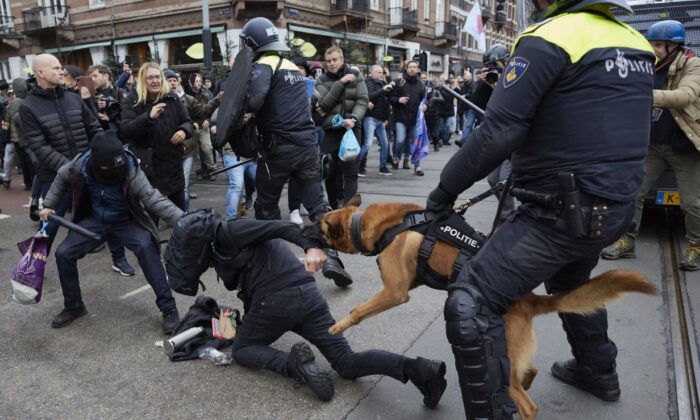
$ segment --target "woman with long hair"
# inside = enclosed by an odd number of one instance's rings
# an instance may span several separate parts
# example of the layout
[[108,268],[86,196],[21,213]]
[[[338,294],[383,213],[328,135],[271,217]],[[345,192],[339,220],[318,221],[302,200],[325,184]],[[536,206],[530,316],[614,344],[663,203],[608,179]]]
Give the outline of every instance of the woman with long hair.
[[184,188],[184,177],[182,169],[183,149],[182,141],[192,135],[193,126],[186,109],[175,94],[171,93],[164,77],[163,71],[157,63],[147,62],[141,66],[137,76],[136,87],[122,103],[122,117],[120,131],[122,139],[131,144],[131,149],[140,160],[140,164],[152,185],[181,209],[185,209]]

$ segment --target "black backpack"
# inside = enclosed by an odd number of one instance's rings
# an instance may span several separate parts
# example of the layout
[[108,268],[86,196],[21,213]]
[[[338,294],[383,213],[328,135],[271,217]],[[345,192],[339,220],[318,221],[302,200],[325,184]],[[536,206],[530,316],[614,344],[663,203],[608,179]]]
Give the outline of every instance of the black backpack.
[[212,209],[202,209],[187,212],[183,215],[174,228],[165,250],[164,255],[165,267],[171,289],[178,293],[195,297],[200,283],[205,291],[206,289],[200,278],[201,274],[209,268],[212,255],[212,243],[215,239],[216,230],[222,221],[221,216]]

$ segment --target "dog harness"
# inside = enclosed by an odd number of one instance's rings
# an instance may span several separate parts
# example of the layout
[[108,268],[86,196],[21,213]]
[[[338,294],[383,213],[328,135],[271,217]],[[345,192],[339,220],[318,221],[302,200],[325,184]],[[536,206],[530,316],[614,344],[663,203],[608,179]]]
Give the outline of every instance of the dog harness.
[[[446,290],[448,285],[454,281],[462,270],[467,261],[482,247],[487,238],[468,224],[460,215],[454,212],[444,213],[435,213],[421,210],[406,213],[402,222],[386,231],[374,245],[372,250],[367,249],[362,242],[360,224],[364,212],[359,212],[354,214],[351,221],[350,237],[355,248],[365,256],[374,256],[380,254],[394,239],[398,235],[408,229],[424,235],[424,239],[420,247],[417,262],[417,277],[424,284],[432,288]],[[460,253],[454,264],[451,279],[441,276],[428,266],[428,260],[438,239],[459,249]]]

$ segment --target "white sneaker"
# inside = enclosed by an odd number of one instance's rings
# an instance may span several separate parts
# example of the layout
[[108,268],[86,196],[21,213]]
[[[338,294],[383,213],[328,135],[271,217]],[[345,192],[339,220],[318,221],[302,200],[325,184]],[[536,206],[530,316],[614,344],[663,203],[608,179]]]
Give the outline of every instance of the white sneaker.
[[290,221],[297,224],[301,226],[304,224],[303,220],[298,209],[294,209],[290,214],[289,217]]
[[309,216],[309,214],[307,210],[306,209],[303,204],[300,204],[300,206],[299,211],[301,216]]

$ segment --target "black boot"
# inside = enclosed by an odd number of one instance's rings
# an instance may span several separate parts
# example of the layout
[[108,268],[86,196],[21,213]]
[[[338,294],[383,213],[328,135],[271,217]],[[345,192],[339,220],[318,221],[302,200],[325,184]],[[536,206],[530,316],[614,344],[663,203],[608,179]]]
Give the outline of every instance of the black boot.
[[330,401],[334,393],[334,385],[329,374],[315,363],[315,357],[311,348],[304,342],[297,342],[292,348],[287,360],[287,369],[289,376],[296,380],[299,384],[308,384],[311,390],[323,401]]
[[173,331],[179,322],[179,314],[177,309],[175,309],[163,315],[163,322],[162,324],[164,333],[170,335]]
[[337,250],[328,247],[325,251],[328,257],[328,258],[322,270],[323,275],[327,278],[332,279],[338,287],[347,287],[353,283],[351,276],[344,270],[344,266],[338,255]]
[[53,319],[51,324],[52,328],[61,328],[67,326],[75,320],[87,314],[85,307],[82,307],[80,310],[70,311],[66,309],[63,310]]
[[443,361],[427,359],[420,357],[414,360],[407,360],[404,369],[406,375],[424,396],[423,401],[426,407],[433,409],[437,406],[446,388],[447,384],[445,379],[446,369],[446,365]]
[[556,379],[590,393],[599,398],[605,401],[611,402],[616,401],[620,398],[621,391],[619,385],[618,377],[614,365],[610,368],[605,370],[600,369],[590,366],[578,364],[574,358],[563,362],[555,362],[552,366],[551,370],[552,374]]

